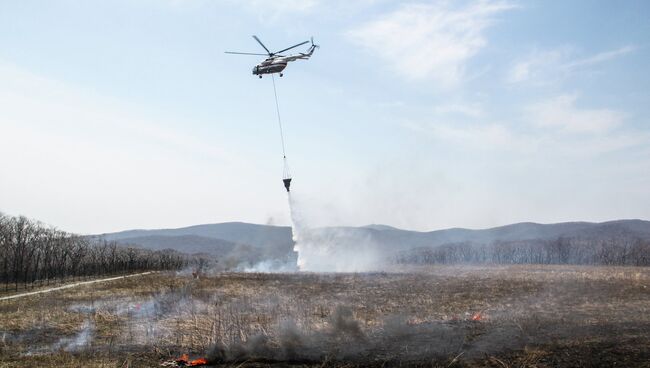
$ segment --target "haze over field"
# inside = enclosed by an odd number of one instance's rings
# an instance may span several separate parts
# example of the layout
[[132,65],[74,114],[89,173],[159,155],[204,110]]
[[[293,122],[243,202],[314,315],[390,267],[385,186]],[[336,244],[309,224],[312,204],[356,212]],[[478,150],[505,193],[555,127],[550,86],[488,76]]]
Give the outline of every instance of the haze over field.
[[249,35],[256,34],[273,49],[314,37],[321,47],[310,61],[291,64],[277,84],[284,120],[288,155],[294,176],[294,198],[302,203],[302,216],[311,227],[381,223],[407,229],[424,230],[457,227],[484,228],[519,222],[605,221],[620,218],[650,218],[650,98],[648,2],[570,1],[356,1],[144,1],[82,2],[25,0],[0,2],[0,157],[0,211],[14,215],[24,214],[70,231],[89,234],[136,228],[159,228],[232,221],[287,225],[291,224],[281,180],[282,165],[271,82],[250,75],[257,58],[222,54],[224,50],[262,51]]
[[[424,232],[403,230],[383,225],[354,227],[298,228],[299,236],[295,236],[289,227],[236,223],[207,224],[175,229],[134,230],[97,235],[104,239],[126,245],[135,245],[156,250],[171,249],[187,253],[199,253],[222,260],[219,269],[235,269],[245,271],[281,272],[298,270],[324,272],[353,272],[391,269],[395,263],[419,264],[438,263],[541,263],[650,265],[650,222],[639,220],[620,220],[601,223],[578,222],[551,224],[522,223],[481,230],[474,230],[458,228]],[[557,246],[567,248],[567,252],[563,259],[556,259],[553,251]],[[527,254],[518,256],[512,252]],[[459,258],[457,252],[465,253]]]

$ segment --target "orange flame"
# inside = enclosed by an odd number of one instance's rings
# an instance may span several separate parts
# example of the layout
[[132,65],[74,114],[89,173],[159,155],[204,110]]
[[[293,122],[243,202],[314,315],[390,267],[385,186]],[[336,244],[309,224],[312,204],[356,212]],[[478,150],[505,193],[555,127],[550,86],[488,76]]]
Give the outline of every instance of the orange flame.
[[480,321],[484,318],[483,317],[481,312],[477,312],[473,314],[471,318],[472,321]]
[[194,360],[191,360],[190,362],[188,354],[183,354],[183,355],[175,360],[177,364],[181,365],[182,366],[198,366],[207,365],[208,363],[207,359],[203,358],[199,358]]
[[180,356],[182,357],[177,358],[176,361],[177,363],[181,363],[186,364],[188,362],[189,358],[188,354],[184,354]]
[[208,363],[208,361],[204,358],[199,358],[189,362],[187,365],[190,366],[198,366],[207,365]]

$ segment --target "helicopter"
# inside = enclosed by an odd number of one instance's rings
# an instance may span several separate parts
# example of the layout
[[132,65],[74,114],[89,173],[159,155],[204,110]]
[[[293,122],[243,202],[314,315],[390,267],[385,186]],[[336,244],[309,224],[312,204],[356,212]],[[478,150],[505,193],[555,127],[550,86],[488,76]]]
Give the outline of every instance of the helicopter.
[[[276,52],[271,52],[261,41],[256,35],[251,36],[264,48],[267,53],[268,54],[239,52],[226,51],[225,53],[230,54],[246,55],[267,56],[267,58],[254,67],[252,71],[252,75],[258,75],[261,79],[263,74],[269,74],[278,73],[282,78],[284,69],[286,68],[288,63],[297,60],[305,60],[310,58],[316,48],[319,48],[319,45],[315,45],[312,37],[310,41],[305,41]],[[305,53],[299,53],[296,55],[280,55],[284,52],[311,42],[311,45]]]

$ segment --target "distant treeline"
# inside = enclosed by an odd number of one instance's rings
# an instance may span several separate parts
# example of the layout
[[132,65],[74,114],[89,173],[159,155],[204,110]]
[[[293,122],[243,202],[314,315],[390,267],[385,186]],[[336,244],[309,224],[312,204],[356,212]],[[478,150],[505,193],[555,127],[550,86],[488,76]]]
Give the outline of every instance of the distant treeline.
[[172,250],[155,251],[119,245],[114,242],[90,239],[90,238],[61,231],[25,217],[16,217],[6,216],[0,213],[0,282],[7,290],[11,285],[16,291],[21,283],[25,287],[60,281],[66,278],[76,278],[84,276],[95,276],[128,273],[143,271],[180,269],[186,265],[188,261],[184,255]]
[[398,253],[396,257],[397,263],[416,264],[446,264],[469,263],[522,264],[565,264],[588,265],[619,265],[650,266],[650,241],[622,236],[605,240],[601,239],[571,238],[561,237],[554,240],[547,240],[513,241],[509,242],[499,241],[488,244],[479,244],[468,242],[446,244],[435,247],[421,247]]

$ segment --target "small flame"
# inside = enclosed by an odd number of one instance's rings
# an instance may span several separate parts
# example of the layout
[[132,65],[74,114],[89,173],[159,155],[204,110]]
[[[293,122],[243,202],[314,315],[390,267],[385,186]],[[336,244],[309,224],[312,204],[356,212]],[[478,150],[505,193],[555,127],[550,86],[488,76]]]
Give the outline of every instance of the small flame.
[[483,317],[482,312],[477,312],[473,314],[471,318],[472,321],[479,321],[483,320]]
[[179,357],[179,358],[175,359],[175,361],[178,365],[179,366],[198,366],[207,365],[208,363],[207,359],[203,358],[200,358],[189,361],[189,356],[188,354],[184,354]]
[[184,364],[188,362],[189,361],[189,357],[188,354],[183,354],[183,355],[175,360],[178,363],[184,363]]
[[189,362],[187,365],[190,366],[198,366],[207,365],[208,363],[207,359],[203,358],[199,358]]

